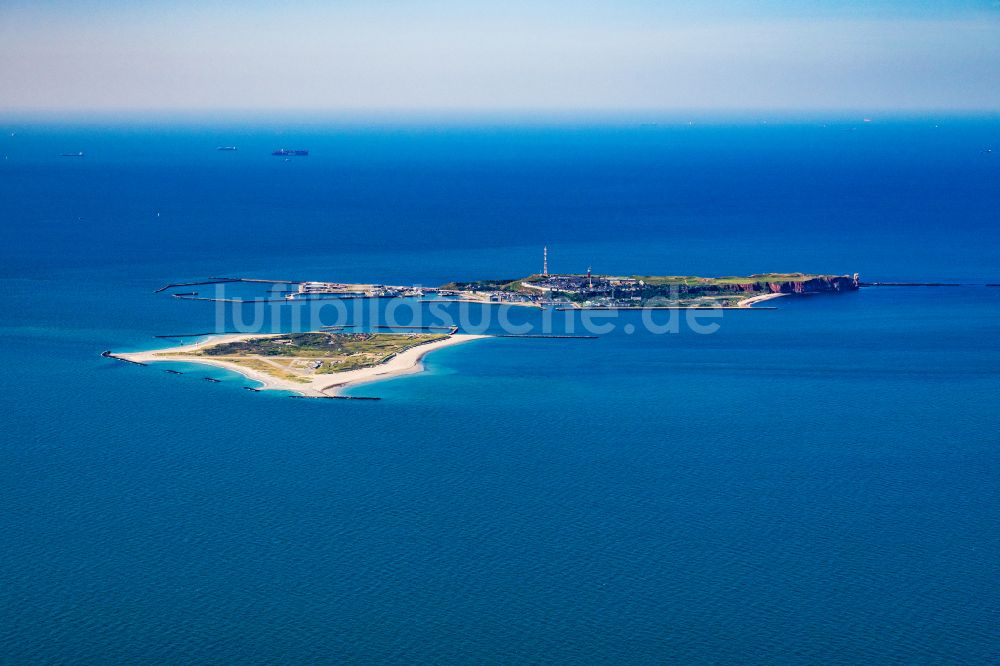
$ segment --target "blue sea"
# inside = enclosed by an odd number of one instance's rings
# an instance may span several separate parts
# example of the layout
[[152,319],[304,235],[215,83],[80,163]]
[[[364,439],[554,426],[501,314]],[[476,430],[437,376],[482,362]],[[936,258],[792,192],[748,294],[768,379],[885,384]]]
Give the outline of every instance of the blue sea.
[[[559,664],[746,663],[998,663],[1000,656],[1000,290],[1000,205],[1000,118],[929,116],[873,120],[815,117],[764,122],[444,122],[360,124],[299,120],[6,122],[0,141],[0,383],[0,663],[320,663]],[[292,400],[283,394],[240,390],[253,382],[219,369],[186,367],[183,376],[102,358],[99,353],[174,344],[152,336],[214,329],[218,305],[152,293],[165,283],[220,275],[436,285],[452,279],[520,276],[540,271],[543,244],[554,272],[729,275],[762,272],[860,273],[864,281],[954,282],[956,287],[870,287],[842,295],[777,298],[774,310],[725,313],[716,332],[652,334],[631,311],[598,340],[490,338],[431,353],[423,373],[356,388],[382,401]],[[310,149],[310,156],[287,160],[269,154],[279,147]],[[510,316],[525,322],[542,314],[521,308]]]

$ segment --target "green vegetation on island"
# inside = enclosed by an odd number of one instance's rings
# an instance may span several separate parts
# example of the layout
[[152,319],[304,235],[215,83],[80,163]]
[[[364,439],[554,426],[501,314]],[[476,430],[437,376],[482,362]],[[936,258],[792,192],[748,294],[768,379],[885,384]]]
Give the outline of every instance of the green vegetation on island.
[[453,281],[443,285],[438,289],[447,290],[481,292],[486,292],[502,290],[511,291],[517,291],[525,279],[520,279],[513,278],[509,279],[482,280],[463,282]]
[[858,277],[796,273],[772,273],[708,278],[696,276],[619,276],[588,274],[533,275],[518,279],[483,280],[464,282],[450,282],[440,287],[440,291],[466,294],[499,302],[560,303],[585,307],[631,307],[670,306],[674,307],[739,306],[749,299],[769,294],[838,292],[856,290],[858,286]]
[[644,282],[648,285],[718,286],[741,285],[765,285],[773,283],[801,283],[812,280],[835,277],[817,274],[791,273],[768,273],[745,276],[710,277],[688,276],[630,276],[633,278]]
[[302,373],[315,374],[329,374],[375,366],[410,348],[447,338],[444,334],[347,333],[311,332],[262,337],[221,343],[206,347],[189,355],[209,357],[229,362],[291,381],[309,381],[301,377]]

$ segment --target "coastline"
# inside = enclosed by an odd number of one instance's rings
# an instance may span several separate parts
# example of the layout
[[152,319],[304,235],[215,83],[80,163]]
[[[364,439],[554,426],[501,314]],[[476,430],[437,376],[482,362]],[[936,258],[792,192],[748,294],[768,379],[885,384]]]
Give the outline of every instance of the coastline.
[[[639,310],[728,310],[753,309],[753,305],[780,297],[790,295],[784,292],[778,292],[758,295],[739,301],[734,305],[664,305],[610,306],[581,306],[577,304],[568,304],[563,307],[557,307],[556,310],[609,310],[616,311]],[[765,307],[761,310],[777,309],[773,307]]]
[[541,304],[534,302],[512,301],[492,301],[487,298],[481,299],[468,297],[464,298],[438,298],[432,299],[424,298],[419,300],[420,303],[472,303],[480,305],[505,306],[514,306],[521,307],[542,308]]
[[752,297],[738,302],[737,307],[744,308],[748,308],[755,304],[788,295],[782,292],[777,292],[775,293],[770,293]]
[[221,343],[241,341],[254,338],[279,337],[285,334],[242,334],[213,336],[198,343],[133,353],[112,353],[113,357],[136,363],[175,362],[192,363],[214,366],[235,372],[262,385],[258,390],[281,390],[293,392],[306,397],[327,397],[339,395],[345,390],[353,386],[420,372],[423,368],[422,359],[429,353],[439,349],[491,336],[466,334],[456,334],[444,339],[412,347],[377,365],[338,373],[314,375],[302,378],[308,381],[298,381],[277,377],[227,361],[193,354],[201,349]]

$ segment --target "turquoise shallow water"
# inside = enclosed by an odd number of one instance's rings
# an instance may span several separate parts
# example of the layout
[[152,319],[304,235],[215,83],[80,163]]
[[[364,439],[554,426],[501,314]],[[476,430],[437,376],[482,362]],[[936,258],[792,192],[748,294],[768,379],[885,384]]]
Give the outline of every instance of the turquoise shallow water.
[[[1000,289],[983,287],[995,265],[995,165],[959,151],[997,136],[987,121],[930,144],[919,127],[890,127],[862,152],[804,169],[781,169],[805,139],[825,156],[842,150],[797,126],[767,143],[736,128],[703,130],[707,153],[690,152],[696,138],[642,140],[627,132],[478,132],[315,136],[308,146],[347,144],[341,159],[295,163],[299,180],[277,181],[267,161],[224,175],[211,148],[202,162],[183,150],[153,158],[148,147],[196,144],[199,133],[146,134],[129,177],[99,147],[127,156],[132,134],[65,128],[18,132],[43,146],[82,145],[96,160],[70,164],[12,153],[4,165],[5,234],[21,243],[4,249],[0,478],[0,637],[6,662],[439,662],[989,663],[1000,659],[997,513],[1000,382]],[[878,279],[952,279],[981,284],[957,288],[874,288],[837,297],[779,298],[777,310],[727,314],[715,335],[611,332],[597,340],[485,340],[431,354],[424,373],[358,389],[382,402],[308,401],[240,390],[245,380],[216,370],[176,375],[101,359],[100,350],[152,347],[151,335],[214,324],[214,308],[151,295],[164,281],[222,273],[423,281],[536,270],[536,239],[549,243],[559,261],[584,261],[597,252],[610,271],[702,264],[705,274],[774,269],[861,270]],[[750,188],[750,212],[713,197],[718,169],[747,184],[761,163],[774,164],[769,196]],[[650,176],[649,161],[691,173],[683,186],[691,201],[668,204],[660,189],[677,179]],[[373,246],[352,224],[384,233],[427,228],[414,247]],[[333,195],[329,169],[344,169],[370,195]],[[885,195],[857,193],[855,168],[884,174]],[[676,234],[677,210],[711,220],[715,229]],[[568,190],[587,200],[588,215],[567,232]],[[154,195],[176,207],[169,225],[144,217]],[[543,152],[549,161],[529,160],[530,181],[505,165]],[[315,243],[301,243],[301,221],[320,226]],[[938,151],[939,161],[914,161],[915,145]],[[814,236],[789,231],[789,220],[813,224]],[[864,195],[873,216],[857,221]]]

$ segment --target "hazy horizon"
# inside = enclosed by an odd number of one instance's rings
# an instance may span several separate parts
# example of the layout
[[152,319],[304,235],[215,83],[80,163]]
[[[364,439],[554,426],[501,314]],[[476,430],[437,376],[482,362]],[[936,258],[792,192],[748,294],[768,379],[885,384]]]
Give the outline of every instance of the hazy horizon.
[[1000,7],[995,0],[917,3],[886,0],[841,2],[835,9],[817,1],[705,2],[692,9],[682,3],[629,0],[620,3],[516,2],[500,6],[482,2],[366,3],[350,1],[331,7],[315,2],[269,6],[263,3],[151,3],[42,1],[31,3],[14,0],[0,10],[0,114],[75,114],[125,112],[174,114],[272,112],[315,114],[559,114],[772,113],[921,112],[991,112],[1000,109]]

